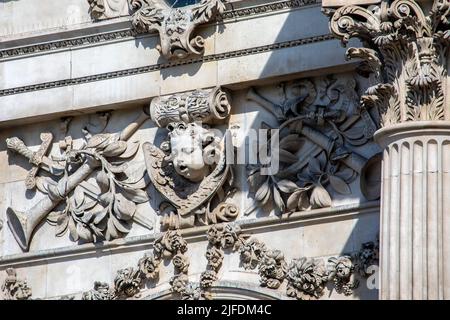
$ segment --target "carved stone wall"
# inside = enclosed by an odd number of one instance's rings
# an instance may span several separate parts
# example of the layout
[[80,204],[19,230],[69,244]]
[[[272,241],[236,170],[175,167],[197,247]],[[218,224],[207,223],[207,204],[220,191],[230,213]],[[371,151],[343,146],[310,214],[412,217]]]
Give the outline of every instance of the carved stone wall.
[[[378,248],[381,148],[372,140],[380,119],[375,109],[362,106],[359,99],[375,82],[356,73],[356,65],[337,57],[338,43],[332,39],[318,1],[236,1],[223,8],[221,1],[203,1],[188,7],[173,9],[152,1],[79,1],[76,5],[84,10],[82,20],[52,25],[35,31],[39,37],[11,32],[0,55],[0,107],[12,111],[0,117],[0,281],[3,299],[212,299],[224,296],[287,299],[377,299]],[[151,15],[161,16],[161,27],[155,29]],[[184,29],[172,32],[185,17],[189,17]],[[62,24],[71,30],[51,29]],[[256,30],[248,27],[254,22],[261,26]],[[29,74],[19,79],[13,74]],[[33,42],[43,40],[45,47]],[[320,22],[314,28],[310,20]]]

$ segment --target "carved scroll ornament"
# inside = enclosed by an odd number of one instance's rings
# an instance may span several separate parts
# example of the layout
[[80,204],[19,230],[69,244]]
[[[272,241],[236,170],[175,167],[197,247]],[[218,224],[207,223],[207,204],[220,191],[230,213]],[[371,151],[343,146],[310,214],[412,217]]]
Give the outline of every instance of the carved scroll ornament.
[[364,60],[359,68],[360,73],[367,76],[372,74],[377,84],[369,88],[361,99],[361,106],[366,109],[374,108],[379,115],[380,126],[388,126],[409,121],[440,120],[450,120],[450,110],[445,100],[448,55],[450,40],[450,2],[446,0],[434,0],[428,12],[418,0],[397,0],[395,1],[377,1],[376,6],[352,1],[336,6],[330,1],[324,3],[324,12],[330,16],[330,29],[345,45],[351,37],[356,37],[362,40],[365,48],[350,48],[347,52],[348,59],[356,57]]

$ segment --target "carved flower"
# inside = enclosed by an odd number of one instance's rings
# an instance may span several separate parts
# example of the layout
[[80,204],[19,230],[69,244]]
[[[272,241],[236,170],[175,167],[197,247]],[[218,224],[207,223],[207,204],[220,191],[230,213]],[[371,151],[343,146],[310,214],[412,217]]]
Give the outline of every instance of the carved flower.
[[154,246],[154,251],[158,257],[168,258],[175,254],[180,253],[185,253],[187,250],[187,243],[180,234],[178,230],[172,230],[166,232],[163,236],[156,240]]
[[112,293],[108,284],[101,282],[97,281],[95,282],[94,283],[94,288],[91,290],[83,293],[82,296],[82,300],[109,300],[113,299],[114,294]]
[[216,224],[211,227],[207,232],[207,237],[209,242],[214,245],[224,248],[235,248],[236,245],[240,243],[238,242],[239,238],[239,235],[241,231],[240,227],[234,224]]
[[287,275],[288,284],[287,289],[287,295],[291,297],[295,297],[303,300],[316,299],[320,298],[323,293],[324,288],[328,278],[327,272],[324,266],[323,260],[302,258],[300,259],[294,259],[291,263],[288,270]]
[[261,260],[266,250],[266,245],[255,238],[253,238],[243,244],[240,248],[240,257],[242,262],[245,269],[255,269]]
[[179,274],[173,277],[172,277],[170,281],[171,289],[172,292],[181,294],[186,291],[186,286],[187,286],[189,282],[188,277],[186,274]]
[[17,279],[17,275],[15,269],[11,268],[6,269],[7,276],[3,285],[2,286],[2,290],[5,294],[7,300],[28,300],[32,296],[32,292],[26,281]]
[[283,253],[279,250],[267,250],[262,256],[260,263],[259,270],[260,280],[261,286],[266,286],[272,289],[277,289],[281,284],[286,274],[286,264]]
[[201,288],[208,288],[212,286],[217,279],[217,272],[213,270],[207,270],[203,272],[202,273],[200,277],[200,284]]
[[207,260],[208,260],[208,264],[212,269],[217,270],[221,266],[224,256],[224,255],[223,251],[214,246],[211,246],[207,251],[205,255]]
[[176,254],[173,258],[172,260],[173,264],[178,271],[182,273],[186,273],[188,272],[189,264],[189,259],[186,255],[180,254]]
[[140,270],[136,270],[132,268],[125,268],[127,269],[122,269],[118,271],[116,277],[114,281],[115,289],[118,295],[123,295],[127,297],[132,297],[138,293],[141,285]]
[[141,275],[148,279],[155,279],[159,277],[159,266],[161,262],[161,261],[151,254],[150,255],[146,255],[142,258],[139,260],[138,264]]

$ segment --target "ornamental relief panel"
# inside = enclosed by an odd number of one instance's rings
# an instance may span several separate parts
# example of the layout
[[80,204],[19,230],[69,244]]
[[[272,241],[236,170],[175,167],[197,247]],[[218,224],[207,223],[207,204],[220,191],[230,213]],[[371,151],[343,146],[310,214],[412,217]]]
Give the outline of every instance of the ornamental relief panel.
[[202,0],[195,4],[182,7],[175,7],[171,6],[164,0],[89,0],[91,17],[96,20],[102,20],[121,16],[126,9],[123,8],[129,8],[133,30],[138,34],[145,33],[158,32],[160,37],[160,43],[157,48],[163,56],[169,60],[178,59],[183,59],[192,56],[198,56],[203,54],[204,50],[204,38],[194,33],[197,26],[206,23],[213,22],[225,11],[225,1],[219,0]]
[[[288,215],[297,212],[379,199],[380,164],[377,146],[372,142],[372,135],[377,127],[371,110],[361,108],[358,102],[358,92],[365,89],[365,83],[350,73],[292,81],[235,91],[219,88],[203,89],[155,98],[142,110],[103,112],[84,117],[62,118],[59,130],[52,129],[40,134],[41,145],[30,148],[22,135],[6,139],[10,164],[21,158],[29,162],[27,176],[24,182],[28,194],[35,192],[33,201],[25,201],[26,208],[17,206],[26,198],[18,194],[12,198],[6,210],[5,232],[11,232],[21,249],[28,252],[34,235],[44,222],[54,227],[55,236],[80,243],[111,241],[129,235],[146,234],[160,231],[182,229],[271,215]],[[256,160],[239,162],[242,156]],[[247,261],[248,266],[253,266],[255,261]],[[271,279],[266,286],[275,285]]]

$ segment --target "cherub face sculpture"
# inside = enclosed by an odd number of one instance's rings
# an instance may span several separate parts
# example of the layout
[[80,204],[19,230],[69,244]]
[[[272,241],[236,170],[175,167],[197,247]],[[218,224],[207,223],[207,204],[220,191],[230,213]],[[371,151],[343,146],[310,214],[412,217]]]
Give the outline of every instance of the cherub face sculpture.
[[167,128],[170,132],[169,135],[170,141],[171,157],[174,167],[177,173],[187,179],[193,182],[200,182],[210,173],[209,162],[205,157],[205,147],[215,139],[208,131],[208,130],[195,123],[170,123]]

